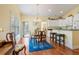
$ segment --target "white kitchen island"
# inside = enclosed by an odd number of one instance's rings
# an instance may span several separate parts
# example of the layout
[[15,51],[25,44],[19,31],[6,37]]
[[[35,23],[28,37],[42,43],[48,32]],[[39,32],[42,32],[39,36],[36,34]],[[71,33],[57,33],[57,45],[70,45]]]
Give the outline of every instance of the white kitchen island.
[[[76,49],[79,48],[79,30],[72,30],[72,29],[54,29],[54,30],[52,30],[52,32],[59,33],[59,34],[65,34],[65,46],[71,49]],[[48,33],[48,37],[49,37],[49,33]],[[48,31],[48,32],[50,32]]]

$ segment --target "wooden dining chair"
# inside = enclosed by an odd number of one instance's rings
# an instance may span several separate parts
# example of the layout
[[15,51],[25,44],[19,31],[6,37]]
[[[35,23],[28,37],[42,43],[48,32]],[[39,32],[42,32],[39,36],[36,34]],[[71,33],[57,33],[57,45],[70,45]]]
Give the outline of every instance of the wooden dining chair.
[[46,38],[46,32],[44,31],[40,31],[38,32],[39,40],[37,41],[41,42],[44,42]]
[[42,33],[42,41],[46,41],[46,32],[44,30]]
[[16,41],[14,37],[14,33],[12,31],[11,33],[7,33],[6,36],[7,43],[8,42],[12,42],[13,47],[15,47]]

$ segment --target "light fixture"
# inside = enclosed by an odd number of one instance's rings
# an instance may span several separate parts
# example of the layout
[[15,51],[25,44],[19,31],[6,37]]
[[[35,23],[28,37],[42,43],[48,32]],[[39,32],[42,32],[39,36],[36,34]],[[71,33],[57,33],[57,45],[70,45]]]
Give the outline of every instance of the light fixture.
[[48,12],[51,12],[51,9],[48,9]]
[[36,8],[37,13],[36,16],[36,20],[34,21],[38,21],[39,19],[39,4],[36,4],[37,10]]
[[39,4],[36,4],[36,12],[37,10],[35,17],[36,18],[32,21],[36,22],[40,21],[39,16]]
[[64,11],[60,11],[61,15],[63,12]]

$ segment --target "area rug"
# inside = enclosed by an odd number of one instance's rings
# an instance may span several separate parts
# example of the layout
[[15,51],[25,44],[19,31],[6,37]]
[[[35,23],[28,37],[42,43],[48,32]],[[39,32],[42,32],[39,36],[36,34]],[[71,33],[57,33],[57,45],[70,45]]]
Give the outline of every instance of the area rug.
[[33,52],[37,51],[46,50],[54,47],[46,41],[42,43],[37,43],[36,39],[31,39],[29,42],[29,52]]

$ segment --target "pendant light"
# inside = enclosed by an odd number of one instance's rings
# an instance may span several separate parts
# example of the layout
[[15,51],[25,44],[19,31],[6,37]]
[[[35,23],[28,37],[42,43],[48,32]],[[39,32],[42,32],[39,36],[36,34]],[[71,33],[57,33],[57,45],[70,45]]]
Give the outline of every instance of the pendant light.
[[37,8],[37,13],[36,20],[40,19],[39,18],[39,4],[36,4]]

